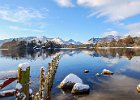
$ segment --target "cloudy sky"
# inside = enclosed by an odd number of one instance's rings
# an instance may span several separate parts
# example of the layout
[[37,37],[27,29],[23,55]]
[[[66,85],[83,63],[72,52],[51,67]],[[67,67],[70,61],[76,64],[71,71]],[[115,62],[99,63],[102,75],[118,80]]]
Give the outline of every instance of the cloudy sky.
[[80,41],[85,41],[92,37],[101,37],[112,34],[115,35],[125,35],[129,34],[134,36],[139,35],[140,35],[140,0],[0,0],[0,39],[3,39],[13,37],[39,36],[54,37],[58,37],[62,38],[66,40],[71,38]]

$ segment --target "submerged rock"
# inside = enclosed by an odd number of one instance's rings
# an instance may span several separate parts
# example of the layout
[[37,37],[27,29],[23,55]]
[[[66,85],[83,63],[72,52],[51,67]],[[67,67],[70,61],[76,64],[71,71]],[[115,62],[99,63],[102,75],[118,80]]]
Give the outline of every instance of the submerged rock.
[[89,73],[89,70],[84,70],[84,73]]
[[73,87],[73,88],[71,92],[73,94],[88,94],[90,90],[90,89],[89,85],[84,84],[80,83],[76,83]]
[[113,72],[109,70],[105,69],[103,69],[102,74],[105,75],[113,75]]
[[72,73],[69,74],[69,75],[65,77],[63,81],[62,81],[58,87],[62,89],[72,89],[73,88],[74,84],[79,83],[83,83],[82,79],[81,79],[76,75]]
[[137,87],[137,90],[140,94],[140,83]]

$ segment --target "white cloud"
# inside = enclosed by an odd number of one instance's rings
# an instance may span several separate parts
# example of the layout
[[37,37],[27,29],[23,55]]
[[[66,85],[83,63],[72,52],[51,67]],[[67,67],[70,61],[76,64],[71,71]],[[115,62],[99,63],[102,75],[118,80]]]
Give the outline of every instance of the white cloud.
[[139,10],[140,4],[140,0],[77,0],[77,3],[78,5],[92,8],[93,12],[88,16],[96,16],[97,18],[102,17],[106,17],[107,19],[107,21],[116,22],[116,21],[120,21],[133,16],[140,14],[140,8]]
[[110,58],[104,58],[103,56],[102,60],[108,64],[108,66],[112,66],[120,62],[119,58],[115,57],[117,58],[108,59]]
[[112,31],[108,32],[104,32],[103,35],[106,36],[110,35],[117,36],[119,33],[116,31]]
[[130,32],[124,35],[125,36],[126,36],[130,35],[134,37],[137,36],[139,37],[140,35],[140,31],[138,32]]
[[36,33],[43,33],[44,31],[45,30],[36,29],[24,28],[16,26],[9,26],[9,29],[17,31],[24,31]]
[[10,26],[9,29],[15,30],[19,30],[20,28],[17,26]]
[[38,10],[36,9],[30,8],[18,7],[15,9],[13,9],[9,7],[0,7],[0,19],[6,20],[12,22],[21,22],[19,23],[23,22],[30,21],[30,20],[38,18],[39,19],[45,18],[47,13],[47,9]]
[[5,32],[4,34],[4,32],[0,30],[0,38],[1,40],[10,38],[10,35]]
[[128,31],[124,36],[130,35],[133,36],[139,36],[140,34],[140,22],[135,22],[137,23],[132,23],[128,24],[120,23],[119,26]]
[[125,26],[126,29],[130,32],[140,32],[140,22],[136,22],[138,23],[133,23],[126,25]]
[[108,31],[112,31],[114,29],[110,28],[105,29]]
[[59,6],[64,7],[73,7],[72,1],[70,0],[55,0]]
[[45,31],[38,29],[34,29],[30,31],[33,31],[31,32],[39,33],[43,33]]

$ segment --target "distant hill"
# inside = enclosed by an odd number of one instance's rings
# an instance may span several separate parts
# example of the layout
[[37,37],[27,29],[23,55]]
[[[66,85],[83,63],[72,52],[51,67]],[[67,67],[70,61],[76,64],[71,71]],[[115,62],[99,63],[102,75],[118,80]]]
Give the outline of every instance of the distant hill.
[[13,38],[2,40],[0,40],[1,48],[4,49],[12,49],[10,48],[17,49],[40,49],[45,48],[43,49],[48,48],[83,48],[100,47],[135,47],[133,46],[137,47],[139,46],[140,48],[140,37],[131,37],[130,35],[128,36],[123,37],[119,36],[108,35],[108,36],[100,38],[92,38],[87,41],[88,42],[82,43],[71,39],[67,41],[62,39],[58,37],[59,38],[48,38],[44,36],[40,37],[25,37],[17,38]]
[[29,42],[34,41],[37,43],[40,42],[45,43],[49,41],[55,42],[55,43],[59,44],[63,44],[67,45],[72,44],[77,45],[81,44],[81,42],[75,41],[71,39],[67,41],[64,40],[58,37],[59,38],[48,38],[44,36],[40,37],[23,37],[17,38],[12,38],[8,39],[0,40],[0,45],[2,45],[4,43],[12,41],[14,39],[14,40],[25,41]]
[[0,40],[1,48],[6,49],[13,49],[11,48],[16,49],[26,49],[24,48],[29,49],[36,49],[47,48],[51,47],[52,48],[59,48],[64,46],[65,44],[65,46],[69,45],[67,46],[74,45],[78,45],[82,44],[82,43],[75,41],[71,39],[67,41],[64,40],[58,37],[59,38],[48,38],[44,36],[40,37],[25,37],[17,38],[13,38],[2,40]]
[[98,42],[111,42],[113,40],[118,40],[122,37],[121,36],[117,36],[109,35],[108,36],[101,38],[92,38],[90,39],[86,42],[83,44],[96,44]]
[[10,42],[13,40],[13,39],[23,41],[28,41],[34,38],[37,38],[35,37],[22,37],[18,38],[12,38],[1,40],[0,41],[0,47],[3,43]]

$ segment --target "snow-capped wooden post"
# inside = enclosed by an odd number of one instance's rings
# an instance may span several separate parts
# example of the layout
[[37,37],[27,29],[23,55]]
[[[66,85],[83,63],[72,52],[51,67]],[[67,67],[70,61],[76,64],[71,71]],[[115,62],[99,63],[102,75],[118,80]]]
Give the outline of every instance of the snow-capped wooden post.
[[22,86],[21,92],[24,93],[26,98],[23,100],[29,100],[29,88],[30,74],[30,65],[27,63],[21,63],[20,65],[19,63],[18,70],[18,84],[19,82]]

